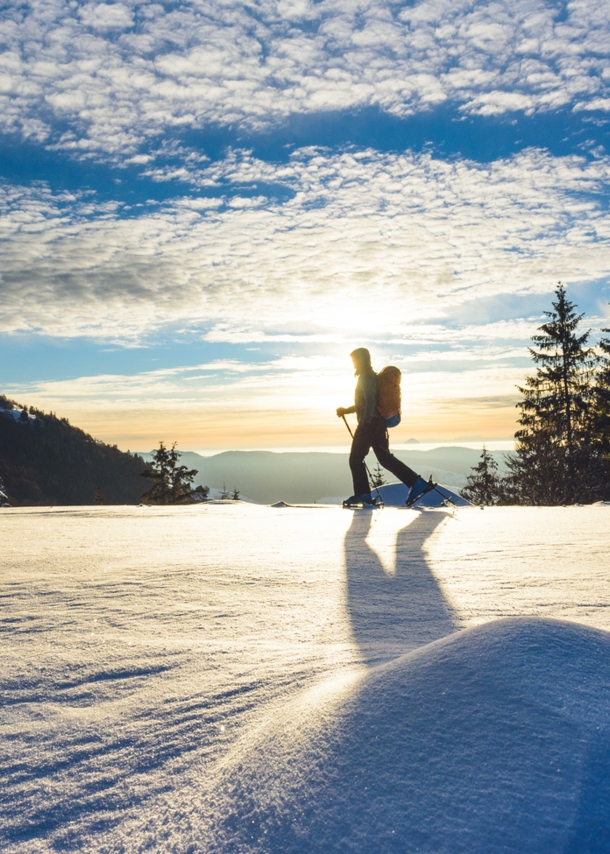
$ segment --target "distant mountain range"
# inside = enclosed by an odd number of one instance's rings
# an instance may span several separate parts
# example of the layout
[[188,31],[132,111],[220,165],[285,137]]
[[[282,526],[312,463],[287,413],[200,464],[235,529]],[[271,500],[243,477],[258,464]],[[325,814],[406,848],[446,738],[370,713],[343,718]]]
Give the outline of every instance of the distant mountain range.
[[[352,486],[347,454],[314,452],[229,451],[206,457],[194,452],[181,452],[181,462],[190,468],[199,470],[194,482],[216,489],[239,489],[242,495],[256,502],[267,504],[282,500],[291,503],[310,503],[331,497],[337,500],[351,494]],[[426,451],[397,451],[396,456],[427,479],[430,474],[435,480],[459,490],[465,484],[467,476],[480,459],[481,451],[460,447],[444,447]],[[501,470],[505,471],[505,456],[503,452],[491,452]],[[366,462],[371,470],[377,463],[372,454]],[[150,460],[151,453],[140,453],[145,460]],[[385,472],[388,483],[396,479]]]

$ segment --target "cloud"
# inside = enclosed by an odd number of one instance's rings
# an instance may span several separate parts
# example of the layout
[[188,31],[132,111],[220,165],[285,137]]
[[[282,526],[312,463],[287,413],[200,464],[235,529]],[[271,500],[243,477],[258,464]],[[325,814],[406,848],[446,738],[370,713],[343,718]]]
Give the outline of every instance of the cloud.
[[610,181],[610,157],[589,162],[579,157],[554,158],[535,149],[491,164],[437,160],[427,155],[398,155],[364,151],[333,153],[309,149],[295,152],[288,164],[266,164],[245,153],[234,152],[224,161],[196,171],[195,179],[228,188],[254,181],[285,185],[293,195],[283,202],[262,196],[244,200],[183,198],[135,214],[112,202],[97,206],[93,195],[54,194],[42,185],[29,188],[0,187],[0,231],[4,257],[0,283],[0,329],[70,337],[83,335],[121,343],[140,341],[153,331],[174,325],[198,331],[213,341],[289,340],[291,336],[318,336],[319,342],[360,335],[368,339],[399,340],[414,334],[417,324],[434,321],[446,326],[457,306],[501,294],[548,293],[559,278],[569,283],[604,280],[609,270],[610,215],[603,201]]
[[134,19],[131,9],[126,5],[119,3],[87,3],[79,8],[79,14],[80,20],[85,28],[99,31],[114,30],[122,30],[131,28],[134,23]]
[[[115,374],[76,377],[70,380],[37,382],[9,386],[6,392],[10,397],[45,410],[54,409],[95,436],[131,449],[148,450],[161,440],[178,441],[181,448],[224,448],[341,446],[346,450],[348,441],[344,425],[335,418],[335,406],[351,402],[354,382],[347,357],[310,355],[283,357],[254,364],[217,360],[205,364],[144,372],[133,375]],[[459,373],[452,372],[432,355],[428,362],[428,370],[409,370],[417,365],[409,361],[404,364],[403,388],[406,422],[392,434],[397,444],[415,433],[439,442],[461,435],[472,440],[507,436],[514,430],[515,383],[522,380],[522,372],[508,364],[476,364]]]
[[139,2],[78,4],[75,0],[48,0],[44,3],[9,6],[5,12],[4,49],[0,62],[0,113],[4,129],[49,142],[78,154],[130,159],[147,140],[172,127],[200,127],[213,123],[262,129],[295,114],[373,106],[402,117],[444,102],[454,103],[467,113],[498,114],[520,110],[530,113],[571,105],[579,109],[607,110],[610,81],[610,13],[604,0],[562,4],[535,0],[510,0],[474,3],[463,0],[427,0],[405,7],[382,0],[323,0],[319,3],[260,0],[256,4],[202,0],[167,5]]

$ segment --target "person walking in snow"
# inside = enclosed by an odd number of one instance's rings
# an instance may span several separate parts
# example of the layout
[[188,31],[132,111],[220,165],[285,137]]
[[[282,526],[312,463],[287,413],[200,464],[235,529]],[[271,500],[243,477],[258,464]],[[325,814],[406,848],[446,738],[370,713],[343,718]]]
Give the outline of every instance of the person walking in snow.
[[354,434],[349,459],[353,482],[354,494],[343,503],[347,506],[362,504],[367,505],[374,505],[364,460],[372,448],[381,466],[393,474],[410,489],[406,504],[411,504],[427,490],[428,483],[391,453],[389,447],[389,436],[385,418],[381,416],[377,408],[377,376],[373,369],[369,350],[365,348],[357,348],[350,354],[354,367],[357,380],[354,405],[346,408],[342,407],[337,408],[336,413],[339,418],[351,413],[356,413],[358,425]]

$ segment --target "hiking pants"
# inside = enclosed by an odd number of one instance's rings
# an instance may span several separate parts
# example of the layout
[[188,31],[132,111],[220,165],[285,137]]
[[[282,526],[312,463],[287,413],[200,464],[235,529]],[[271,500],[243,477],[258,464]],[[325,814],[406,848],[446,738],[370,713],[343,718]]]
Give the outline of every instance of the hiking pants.
[[350,452],[349,463],[353,479],[354,495],[357,496],[371,492],[366,471],[364,460],[371,448],[375,454],[380,465],[392,473],[409,488],[414,484],[418,476],[414,471],[395,457],[389,450],[389,437],[384,418],[376,415],[369,424],[359,424],[355,432]]

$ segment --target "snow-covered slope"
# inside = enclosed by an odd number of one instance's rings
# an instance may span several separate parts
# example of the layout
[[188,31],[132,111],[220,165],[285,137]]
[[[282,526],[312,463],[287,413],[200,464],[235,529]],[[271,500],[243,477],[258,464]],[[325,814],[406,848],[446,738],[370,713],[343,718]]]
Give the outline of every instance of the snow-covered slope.
[[9,408],[0,404],[0,416],[12,418],[19,423],[26,423],[36,421],[36,415],[30,413],[15,405]]
[[610,848],[610,635],[576,625],[557,621],[513,620],[496,621],[459,633],[349,680],[339,680],[285,708],[254,748],[234,752],[202,802],[202,813],[214,816],[209,826],[203,820],[191,838],[197,849],[212,852],[275,851],[279,852],[356,851],[482,852],[600,852]]
[[0,734],[2,739],[0,849],[9,852],[282,852],[287,851],[560,852],[607,851],[609,756],[610,507],[468,509],[353,513],[336,508],[286,509],[225,502],[178,508],[5,509],[0,516],[0,627]]
[[[448,503],[452,506],[460,506],[464,507],[471,506],[470,502],[446,485],[438,484],[438,488],[431,490],[424,495],[416,503],[416,507],[442,507]],[[386,506],[404,507],[409,491],[405,485],[399,482],[383,485],[377,490],[372,491],[374,495],[380,494]]]

